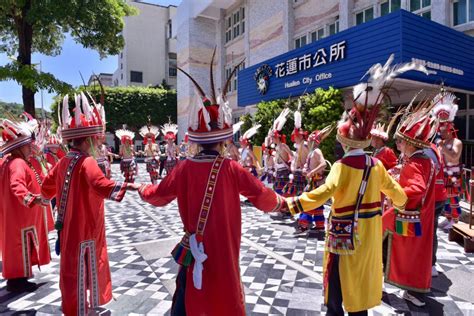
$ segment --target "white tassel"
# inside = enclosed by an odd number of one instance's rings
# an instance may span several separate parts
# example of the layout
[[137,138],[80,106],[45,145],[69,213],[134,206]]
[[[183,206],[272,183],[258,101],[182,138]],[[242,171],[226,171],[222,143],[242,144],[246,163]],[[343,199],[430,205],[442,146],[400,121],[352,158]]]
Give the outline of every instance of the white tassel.
[[75,117],[75,121],[76,127],[77,127],[81,126],[81,122],[80,119],[82,112],[80,104],[80,96],[75,94],[74,93],[75,103],[75,114],[74,112]]
[[62,118],[62,128],[67,128],[70,123],[69,101],[68,96],[69,95],[65,95],[64,99],[63,97]]
[[296,129],[300,129],[302,124],[302,121],[301,112],[298,110],[294,112],[294,125]]
[[86,96],[82,91],[81,93],[82,105],[84,113],[85,116],[87,121],[90,121],[92,118],[92,110],[90,106],[89,102]]

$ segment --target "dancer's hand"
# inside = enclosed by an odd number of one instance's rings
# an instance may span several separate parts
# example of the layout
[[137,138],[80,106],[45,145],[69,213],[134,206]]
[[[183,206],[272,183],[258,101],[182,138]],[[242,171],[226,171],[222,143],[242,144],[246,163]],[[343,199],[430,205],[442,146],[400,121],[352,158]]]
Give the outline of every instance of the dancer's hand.
[[135,191],[139,190],[142,186],[142,184],[138,183],[127,183],[127,189],[133,191]]

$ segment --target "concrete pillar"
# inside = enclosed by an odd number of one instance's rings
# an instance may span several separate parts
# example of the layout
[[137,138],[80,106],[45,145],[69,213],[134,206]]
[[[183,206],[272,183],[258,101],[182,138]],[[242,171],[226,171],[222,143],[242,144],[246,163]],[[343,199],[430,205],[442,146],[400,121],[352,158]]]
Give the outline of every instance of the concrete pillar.
[[436,22],[444,25],[451,26],[451,14],[450,1],[448,0],[432,0],[431,3],[431,19]]
[[354,7],[354,1],[352,0],[340,0],[339,3],[339,30],[342,31],[347,29],[353,26],[353,14],[352,14]]
[[[210,95],[209,91],[209,64],[213,49],[221,38],[222,35],[218,31],[217,21],[201,17],[191,18],[182,23],[177,31],[177,50],[178,66],[189,73],[200,85],[208,96]],[[181,73],[178,73],[179,78],[177,86],[178,118],[179,133],[178,138],[179,142],[183,138],[188,126],[188,117],[190,109],[198,100],[194,86],[190,80]],[[216,67],[215,73],[219,73],[219,67]]]
[[283,13],[283,28],[284,44],[286,44],[286,51],[293,49],[294,26],[294,17],[293,4],[293,0],[287,0],[282,7]]

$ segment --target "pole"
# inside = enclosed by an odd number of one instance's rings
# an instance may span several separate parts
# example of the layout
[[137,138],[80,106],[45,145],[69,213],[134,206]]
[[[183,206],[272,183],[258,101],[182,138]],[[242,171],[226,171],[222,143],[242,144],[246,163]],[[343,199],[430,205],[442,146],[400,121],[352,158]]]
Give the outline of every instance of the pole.
[[[41,97],[41,101],[42,117],[44,121],[46,117],[45,114],[44,108],[43,95],[43,90],[42,88],[40,92]],[[42,64],[41,59],[39,63],[40,69],[40,73],[42,73]]]
[[471,175],[469,183],[470,197],[470,206],[469,225],[469,229],[472,229],[473,210],[473,196],[474,178],[474,167],[471,167]]

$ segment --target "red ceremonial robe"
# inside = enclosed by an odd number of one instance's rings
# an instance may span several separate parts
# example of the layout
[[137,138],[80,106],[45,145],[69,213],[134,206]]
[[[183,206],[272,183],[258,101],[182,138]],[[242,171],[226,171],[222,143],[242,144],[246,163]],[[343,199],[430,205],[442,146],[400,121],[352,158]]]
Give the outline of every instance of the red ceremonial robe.
[[[187,269],[185,300],[185,307],[187,315],[245,315],[244,295],[240,277],[239,261],[241,237],[241,211],[239,194],[245,195],[255,207],[264,211],[274,211],[280,209],[283,199],[273,191],[267,188],[255,177],[236,162],[226,158],[222,164],[203,237],[203,242],[207,260],[203,261],[202,284],[202,290],[195,289],[193,282],[193,263]],[[177,198],[180,215],[185,231],[192,233],[196,232],[198,219],[210,171],[216,155],[200,155],[178,163],[171,173],[159,184],[146,186],[140,190],[141,198],[155,206],[164,206]]]
[[397,165],[398,160],[394,152],[391,148],[385,146],[374,152],[374,157],[381,161],[387,171],[391,169]]
[[[61,159],[44,180],[41,193],[48,198],[57,197],[58,215],[64,208],[63,227],[60,233],[60,286],[62,298],[62,312],[67,315],[86,315],[89,309],[108,303],[112,298],[112,286],[106,245],[105,228],[104,199],[106,198],[117,201],[121,201],[126,191],[126,184],[109,180],[103,174],[94,158],[80,152],[72,150],[65,158]],[[68,169],[77,155],[79,157],[72,173]],[[68,193],[61,197],[61,193],[69,188]],[[87,290],[89,292],[89,302]],[[70,175],[68,180],[68,171]]]
[[50,251],[48,241],[48,234],[44,212],[44,207],[33,203],[35,198],[40,195],[40,187],[33,172],[24,159],[11,156],[7,156],[0,167],[0,214],[2,215],[0,220],[1,244],[3,259],[2,274],[5,279],[32,277],[32,265],[47,265],[50,261]]
[[383,221],[384,237],[388,238],[388,246],[387,261],[385,264],[385,281],[398,287],[409,290],[420,292],[429,292],[431,287],[431,273],[435,193],[434,189],[436,176],[434,166],[432,160],[421,151],[417,151],[406,161],[401,170],[399,183],[403,188],[408,198],[407,204],[404,210],[409,211],[419,210],[421,223],[421,236],[404,236],[396,232],[396,216],[394,208],[383,214]]

